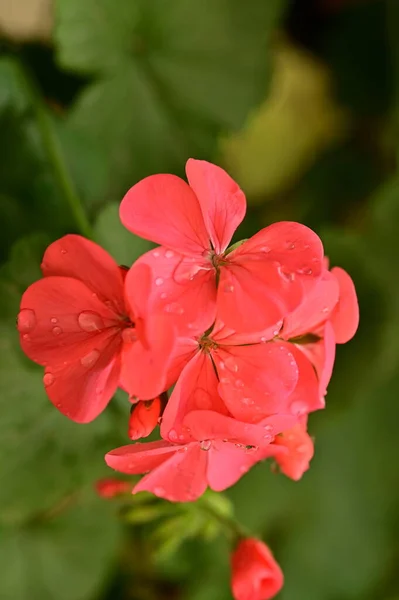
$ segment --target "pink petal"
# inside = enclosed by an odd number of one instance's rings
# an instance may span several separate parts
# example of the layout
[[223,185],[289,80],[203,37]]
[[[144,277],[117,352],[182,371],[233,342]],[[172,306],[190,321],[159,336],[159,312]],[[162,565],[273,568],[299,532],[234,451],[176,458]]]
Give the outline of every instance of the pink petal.
[[81,281],[104,302],[108,302],[113,310],[119,314],[124,314],[123,287],[123,279],[119,267],[110,255],[97,244],[78,235],[69,234],[51,244],[47,249],[44,255],[41,267],[44,276],[61,276],[75,278]]
[[176,502],[183,502],[194,501],[204,493],[207,487],[206,470],[208,459],[207,453],[201,449],[198,443],[178,447],[174,455],[154,469],[147,475],[143,477],[139,483],[133,488],[133,494],[142,491],[147,491],[152,493],[159,497]]
[[95,419],[105,408],[116,391],[118,384],[120,372],[120,336],[107,337],[107,331],[96,336],[95,346],[86,353],[82,353],[81,358],[68,361],[65,365],[47,366],[43,380],[47,395],[59,411],[74,421],[81,423],[86,423]]
[[153,399],[167,388],[167,379],[176,340],[175,331],[171,322],[162,315],[153,314],[148,316],[141,324],[142,338],[136,341],[126,342],[123,347],[121,381],[122,386],[129,394],[137,396],[143,400]]
[[330,319],[334,330],[337,343],[345,343],[351,339],[355,334],[357,330],[359,322],[359,309],[355,287],[351,278],[342,268],[334,267],[331,272],[337,281],[339,286],[339,301],[332,314]]
[[148,265],[135,262],[125,275],[124,284],[125,303],[130,309],[130,316],[133,322],[138,317],[145,318],[152,308],[151,296],[153,276],[152,270]]
[[275,265],[267,261],[247,259],[239,256],[235,261],[221,267],[217,299],[218,318],[230,329],[245,334],[262,331],[274,327],[278,333],[281,321],[285,315],[295,309],[301,301],[303,296],[302,284],[296,280],[291,280],[282,276]]
[[187,255],[200,255],[206,250],[210,249],[209,237],[206,230],[199,203],[194,193],[185,181],[174,175],[166,174],[158,174],[147,177],[132,187],[125,195],[120,206],[120,217],[123,224],[127,229],[144,238]]
[[218,383],[214,368],[210,356],[199,351],[190,361],[183,370],[178,380],[163,414],[161,429],[161,434],[164,439],[168,439],[172,442],[186,442],[194,439],[183,423],[185,416],[193,410],[211,410],[225,414],[229,414],[217,391]]
[[200,204],[206,227],[216,254],[222,254],[227,247],[236,229],[244,218],[246,210],[246,202],[245,195],[234,180],[221,168],[211,163],[202,160],[188,159],[186,166],[186,172],[189,183],[196,195]]
[[163,440],[145,443],[136,443],[120,447],[111,451],[106,454],[105,459],[108,466],[119,472],[130,474],[140,474],[150,471],[166,461],[179,450],[179,446],[174,446]]
[[299,279],[319,276],[323,268],[323,247],[320,238],[310,229],[304,225],[294,222],[278,222],[263,229],[246,241],[230,254],[230,258],[235,261],[247,255],[260,254],[264,261],[276,262],[281,265],[285,274],[290,274]]
[[118,334],[120,321],[118,315],[106,305],[81,281],[67,277],[54,277],[45,278],[34,283],[28,288],[22,296],[17,326],[20,333],[21,346],[29,358],[42,365],[50,364],[55,365],[74,359],[78,360],[86,354],[97,345],[97,336],[105,332],[105,338]]
[[215,318],[216,306],[216,279],[215,270],[200,257],[193,259],[160,247],[141,256],[136,264],[144,264],[150,266],[152,273],[152,302],[153,310],[162,311],[172,320],[181,335],[196,335],[201,334],[211,326]]
[[265,458],[264,454],[269,452],[269,449],[264,450],[248,449],[240,445],[232,443],[220,441],[213,441],[208,453],[209,457],[207,471],[208,486],[215,491],[222,491],[232,486],[244,475],[248,472],[251,467],[261,460]]
[[231,414],[238,419],[250,422],[256,422],[269,415],[284,412],[287,396],[294,390],[298,377],[298,368],[293,356],[283,344],[271,342],[270,343],[242,346],[220,347],[213,352],[213,357],[219,376],[219,390]]
[[300,416],[316,410],[322,409],[325,406],[323,398],[324,394],[320,394],[320,384],[316,373],[312,363],[303,351],[303,346],[298,346],[287,342],[286,347],[293,355],[298,368],[298,380],[294,390],[287,398],[286,405],[286,411],[294,415]]
[[303,475],[309,468],[309,464],[314,454],[314,446],[313,441],[306,430],[306,424],[298,424],[285,432],[280,436],[276,436],[275,445],[288,449],[286,453],[277,453],[275,457],[278,464],[282,472],[288,477],[296,481],[300,480]]
[[301,303],[298,308],[285,317],[283,329],[280,335],[287,339],[307,334],[313,332],[331,316],[338,301],[339,289],[336,279],[329,271],[325,270],[321,278],[305,287],[305,294]]
[[208,440],[226,440],[235,443],[252,446],[264,446],[269,444],[273,440],[274,436],[291,427],[297,422],[295,418],[291,416],[283,418],[276,416],[270,417],[258,425],[249,424],[213,411],[202,410],[202,411],[195,410],[187,414],[184,420],[184,425],[189,428],[193,437],[199,441]]

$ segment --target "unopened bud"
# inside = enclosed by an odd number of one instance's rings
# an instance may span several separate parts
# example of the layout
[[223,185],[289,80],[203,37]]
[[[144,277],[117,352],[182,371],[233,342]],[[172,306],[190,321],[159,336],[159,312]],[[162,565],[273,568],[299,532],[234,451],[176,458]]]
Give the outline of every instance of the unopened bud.
[[116,478],[104,478],[106,479],[101,479],[96,482],[95,487],[98,495],[103,498],[110,498],[127,493],[132,489],[132,485],[125,481],[120,480]]
[[158,396],[154,399],[149,401],[139,401],[137,404],[133,405],[129,420],[128,431],[128,435],[130,439],[135,440],[145,437],[151,434],[155,427],[157,426],[161,411],[161,401]]

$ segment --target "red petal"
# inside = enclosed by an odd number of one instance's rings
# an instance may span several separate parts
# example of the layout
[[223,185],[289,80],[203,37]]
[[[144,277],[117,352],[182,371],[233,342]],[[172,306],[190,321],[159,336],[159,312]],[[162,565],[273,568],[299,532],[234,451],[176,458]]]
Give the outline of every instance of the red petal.
[[201,258],[194,259],[166,250],[162,246],[141,256],[136,264],[147,264],[152,270],[152,289],[153,309],[165,312],[174,323],[181,334],[197,335],[201,334],[211,326],[215,318],[216,306],[216,289],[215,270],[205,263]]
[[320,239],[315,232],[303,225],[295,222],[278,222],[263,229],[246,241],[230,254],[230,258],[235,261],[247,255],[260,254],[264,261],[277,262],[283,267],[284,273],[293,275],[297,278],[319,277],[323,268],[323,247]]
[[221,267],[217,299],[218,316],[227,327],[242,334],[256,332],[261,332],[267,328],[275,327],[278,332],[282,318],[297,307],[303,296],[303,289],[299,281],[288,279],[280,275],[276,267],[267,261],[246,259],[240,256],[236,261]]
[[298,347],[291,343],[287,343],[286,347],[293,355],[298,368],[298,380],[295,389],[288,397],[286,403],[286,410],[294,415],[300,416],[316,410],[322,409],[325,406],[323,398],[324,394],[320,394],[320,383],[312,363],[302,350],[303,346]]
[[320,279],[309,286],[309,291],[305,291],[304,297],[299,307],[290,314],[285,317],[283,329],[281,336],[287,339],[313,332],[332,315],[332,312],[338,301],[339,289],[337,282],[333,275],[328,271],[324,271]]
[[277,453],[275,458],[280,467],[281,471],[288,477],[296,481],[300,480],[304,472],[308,470],[310,461],[313,457],[314,451],[314,446],[312,438],[308,434],[306,430],[306,423],[304,424],[298,424],[281,435],[276,438],[275,445],[288,449],[286,453]]
[[229,411],[235,418],[245,421],[256,422],[267,416],[281,412],[285,413],[286,398],[293,390],[297,382],[298,374],[298,369],[293,356],[283,344],[271,342],[270,343],[242,346],[220,347],[213,352],[213,358],[216,365],[220,381],[219,390]]
[[210,356],[199,351],[190,361],[183,370],[178,380],[164,412],[161,427],[161,434],[163,438],[168,439],[172,442],[180,441],[181,442],[190,441],[194,439],[183,423],[185,416],[193,410],[211,410],[225,414],[229,414],[217,390],[218,382]]
[[123,277],[117,264],[107,252],[95,243],[78,235],[69,234],[52,243],[47,249],[44,255],[41,267],[44,276],[62,276],[75,278],[81,281],[104,302],[109,302],[114,311],[120,314],[124,314],[123,287]]
[[355,334],[357,330],[359,322],[359,309],[355,287],[351,278],[342,268],[334,267],[331,272],[337,281],[339,286],[339,301],[332,314],[330,319],[334,330],[337,343],[345,343],[351,339]]
[[312,344],[305,344],[300,347],[301,351],[306,355],[313,365],[316,371],[319,381],[319,391],[321,398],[327,393],[326,390],[332,374],[335,358],[335,336],[333,328],[330,322],[327,322],[322,333],[323,337],[320,341]]
[[175,175],[163,174],[156,174],[148,177],[139,182],[130,189],[124,197],[120,206],[120,217],[124,226],[135,234],[187,255],[201,254],[210,247],[209,238],[205,226],[199,203],[195,195],[187,183]]
[[199,441],[208,440],[226,440],[243,445],[256,446],[264,446],[270,444],[274,436],[292,426],[296,424],[296,420],[293,416],[283,417],[270,417],[263,421],[258,425],[249,424],[227,416],[211,411],[206,410],[202,411],[195,410],[187,414],[184,420],[184,424],[189,428],[194,438]]
[[149,400],[158,395],[166,389],[167,377],[176,340],[174,328],[167,318],[161,315],[147,315],[146,320],[142,322],[143,338],[131,343],[127,342],[123,345],[121,383],[123,387],[129,394],[137,396],[143,400]]
[[[47,277],[32,284],[22,296],[18,324],[22,348],[29,358],[42,365],[51,365],[62,364],[67,361],[80,359],[92,349],[97,346],[101,350],[108,337],[117,334],[119,325],[119,317],[94,294],[85,284],[78,280],[66,277]],[[106,336],[97,341],[97,336],[103,333]]]
[[215,491],[222,491],[233,485],[244,475],[245,475],[252,466],[264,458],[265,450],[247,449],[244,446],[218,440],[213,442],[208,452],[209,456],[207,472],[207,476],[209,487]]
[[140,474],[150,471],[166,461],[178,451],[179,447],[172,445],[165,441],[161,440],[144,444],[138,443],[132,444],[120,447],[111,451],[105,455],[105,460],[108,466],[119,472],[130,474]]
[[244,218],[246,210],[246,202],[245,195],[234,180],[221,168],[211,163],[201,160],[188,159],[186,166],[186,172],[189,183],[196,195],[200,204],[206,227],[216,253],[221,255],[227,247],[236,229]]
[[80,359],[74,359],[63,365],[49,366],[46,370],[43,380],[47,394],[54,405],[65,415],[76,422],[85,423],[92,421],[104,410],[117,389],[120,372],[120,350],[121,342],[119,336],[108,337],[106,331],[97,335],[92,344],[92,349],[86,353],[82,352]]
[[170,501],[181,502],[194,501],[204,493],[207,487],[206,472],[208,457],[206,452],[200,449],[200,445],[196,443],[185,446],[180,446],[171,458],[153,470],[140,481],[134,488],[133,493],[141,491],[147,491]]

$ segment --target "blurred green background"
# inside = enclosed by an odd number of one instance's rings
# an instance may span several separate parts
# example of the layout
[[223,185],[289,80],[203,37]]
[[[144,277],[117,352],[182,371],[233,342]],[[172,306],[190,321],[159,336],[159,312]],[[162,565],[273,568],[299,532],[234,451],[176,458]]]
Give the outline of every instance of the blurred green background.
[[[0,0],[1,55],[0,60],[0,359],[0,600],[229,600],[228,546],[222,535],[200,519],[194,507],[153,524],[139,503],[124,514],[131,524],[121,527],[117,514],[120,503],[98,499],[92,487],[97,478],[111,475],[102,461],[105,451],[127,442],[128,403],[121,393],[100,418],[90,425],[76,425],[60,415],[47,400],[42,385],[42,371],[21,354],[14,322],[21,294],[40,274],[40,259],[46,244],[70,231],[92,236],[109,250],[120,263],[129,264],[149,246],[123,229],[118,220],[118,204],[126,190],[143,176],[160,171],[182,174],[187,157],[204,158],[225,166],[248,194],[248,215],[236,239],[244,238],[271,222],[283,219],[304,221],[322,236],[331,264],[346,267],[356,282],[361,308],[361,325],[355,340],[338,349],[336,369],[328,393],[326,410],[310,417],[310,431],[316,441],[316,456],[299,484],[272,473],[268,464],[259,465],[228,492],[238,518],[269,542],[285,573],[286,585],[278,600],[399,600],[399,232],[399,0]],[[153,504],[154,515],[169,509],[166,502]]]

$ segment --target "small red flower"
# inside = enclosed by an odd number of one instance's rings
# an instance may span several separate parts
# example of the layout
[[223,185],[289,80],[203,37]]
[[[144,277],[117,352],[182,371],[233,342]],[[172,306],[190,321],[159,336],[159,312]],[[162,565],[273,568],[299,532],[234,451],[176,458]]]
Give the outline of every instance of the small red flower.
[[129,419],[128,430],[128,435],[130,439],[135,440],[149,436],[155,428],[159,419],[161,411],[161,401],[159,396],[154,399],[147,401],[140,401],[133,405],[131,414]]
[[166,313],[172,314],[180,324],[181,330],[207,330],[214,322],[216,301],[220,318],[230,327],[241,332],[258,331],[274,325],[299,305],[303,295],[303,286],[309,280],[319,277],[322,269],[323,251],[321,241],[315,233],[301,224],[288,222],[277,223],[264,229],[232,251],[226,250],[234,232],[243,219],[246,211],[246,199],[241,189],[223,169],[205,161],[189,159],[185,167],[189,184],[174,175],[153,175],[139,182],[128,191],[121,203],[120,212],[121,221],[131,232],[163,245],[138,260],[150,265],[154,273],[159,305]]
[[127,483],[129,482],[119,480],[115,478],[106,478],[97,481],[95,485],[96,490],[98,495],[103,498],[113,498],[120,495],[128,493],[131,489],[131,484]]
[[231,583],[234,600],[268,600],[272,598],[281,590],[284,581],[283,574],[279,566],[275,560],[270,550],[262,541],[252,538],[248,538],[240,541],[232,555],[231,562],[232,576]]
[[106,251],[93,242],[76,235],[67,235],[49,246],[45,253],[42,264],[44,278],[32,284],[23,295],[17,324],[22,348],[29,358],[45,367],[44,383],[48,397],[62,413],[77,422],[90,422],[102,412],[120,384],[130,393],[145,399],[153,398],[164,389],[168,360],[174,345],[174,332],[170,322],[152,313],[150,304],[151,274],[149,267],[135,264],[127,273],[118,266]]

